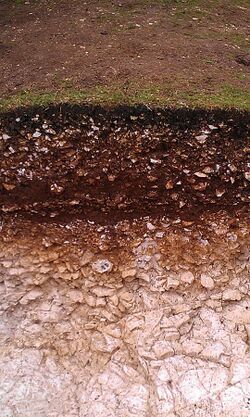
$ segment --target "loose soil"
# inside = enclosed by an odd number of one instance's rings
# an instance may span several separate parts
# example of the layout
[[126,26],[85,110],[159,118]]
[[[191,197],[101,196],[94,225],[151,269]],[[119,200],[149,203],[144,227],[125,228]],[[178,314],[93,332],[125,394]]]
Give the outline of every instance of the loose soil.
[[173,91],[183,90],[216,91],[220,85],[228,85],[247,89],[248,83],[247,73],[249,69],[247,56],[248,34],[248,6],[244,0],[231,2],[225,1],[168,2],[139,0],[99,1],[94,0],[83,2],[79,0],[70,1],[18,1],[2,0],[0,6],[0,94],[5,97],[24,90],[57,91],[66,87],[81,89],[97,86],[118,84],[124,88],[125,93],[132,86],[163,85]]

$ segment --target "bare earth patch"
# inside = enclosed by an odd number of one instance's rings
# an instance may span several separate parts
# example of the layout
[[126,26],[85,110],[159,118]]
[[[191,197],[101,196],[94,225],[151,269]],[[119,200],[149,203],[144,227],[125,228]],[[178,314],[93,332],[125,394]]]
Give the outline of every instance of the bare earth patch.
[[[249,41],[248,34],[248,4],[245,0],[225,1],[138,1],[59,1],[17,1],[3,0],[0,5],[0,66],[2,74],[0,80],[0,94],[5,98],[17,94],[19,98],[14,104],[32,103],[36,99],[23,91],[50,92],[57,92],[59,99],[80,99],[85,100],[92,96],[95,101],[124,101],[133,99],[138,102],[154,102],[161,101],[166,103],[218,105],[246,107],[249,100],[247,93],[249,82],[249,66],[245,65]],[[47,101],[54,101],[57,97],[53,95],[46,97]],[[80,96],[79,91],[86,91]],[[214,97],[209,102],[208,96]],[[222,96],[220,101],[216,95]]]

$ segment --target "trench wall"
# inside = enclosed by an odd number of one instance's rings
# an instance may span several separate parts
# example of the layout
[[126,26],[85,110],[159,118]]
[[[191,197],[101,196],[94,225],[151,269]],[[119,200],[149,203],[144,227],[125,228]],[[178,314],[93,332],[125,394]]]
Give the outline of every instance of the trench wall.
[[0,389],[1,417],[246,417],[250,414],[250,373],[249,227],[248,206],[247,115],[235,112],[202,112],[138,109],[74,109],[67,107],[19,111],[1,116],[1,142],[0,201],[1,205],[0,240]]

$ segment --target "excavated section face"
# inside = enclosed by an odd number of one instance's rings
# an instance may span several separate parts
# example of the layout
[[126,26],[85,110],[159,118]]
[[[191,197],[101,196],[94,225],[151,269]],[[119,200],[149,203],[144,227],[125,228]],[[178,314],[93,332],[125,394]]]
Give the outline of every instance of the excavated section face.
[[250,412],[250,378],[249,221],[247,209],[248,186],[249,180],[247,122],[248,115],[234,112],[177,111],[121,108],[110,110],[66,106],[61,108],[38,109],[2,115],[0,129],[0,204],[1,208],[0,265],[0,387],[1,417],[248,417]]
[[65,107],[42,109],[3,115],[0,127],[1,142],[0,209],[4,212],[24,211],[46,217],[53,217],[74,215],[107,223],[147,215],[180,214],[197,217],[197,212],[205,209],[216,210],[221,207],[238,206],[247,201],[247,185],[250,178],[247,156],[249,150],[247,113],[218,111],[214,112],[184,110],[151,110],[144,108],[120,108],[113,110],[106,110],[98,108]]

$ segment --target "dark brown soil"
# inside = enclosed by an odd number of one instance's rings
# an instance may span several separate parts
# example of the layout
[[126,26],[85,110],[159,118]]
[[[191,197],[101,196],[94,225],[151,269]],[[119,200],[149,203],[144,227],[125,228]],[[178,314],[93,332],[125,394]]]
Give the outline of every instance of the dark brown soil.
[[239,2],[217,1],[197,2],[197,6],[190,6],[188,2],[169,2],[168,7],[159,1],[129,0],[110,1],[54,0],[28,1],[0,0],[0,95],[4,96],[27,89],[37,89],[56,90],[68,86],[84,88],[99,85],[124,84],[125,90],[130,83],[144,84],[169,84],[175,89],[195,88],[213,90],[221,84],[237,85],[246,88],[248,82],[244,77],[248,67],[238,60],[239,53],[244,58],[246,52],[248,17],[248,10]]
[[232,211],[246,205],[248,198],[250,173],[248,163],[249,144],[248,127],[248,113],[240,112],[190,110],[182,109],[178,110],[119,107],[115,109],[106,109],[99,107],[85,107],[64,105],[45,109],[38,108],[19,111],[2,115],[0,129],[1,156],[0,161],[0,209],[2,213],[24,213],[46,219],[65,218],[70,216],[111,223],[123,219],[137,218],[143,216],[181,216],[187,218],[195,218],[201,213],[207,210],[214,211],[222,209]]

